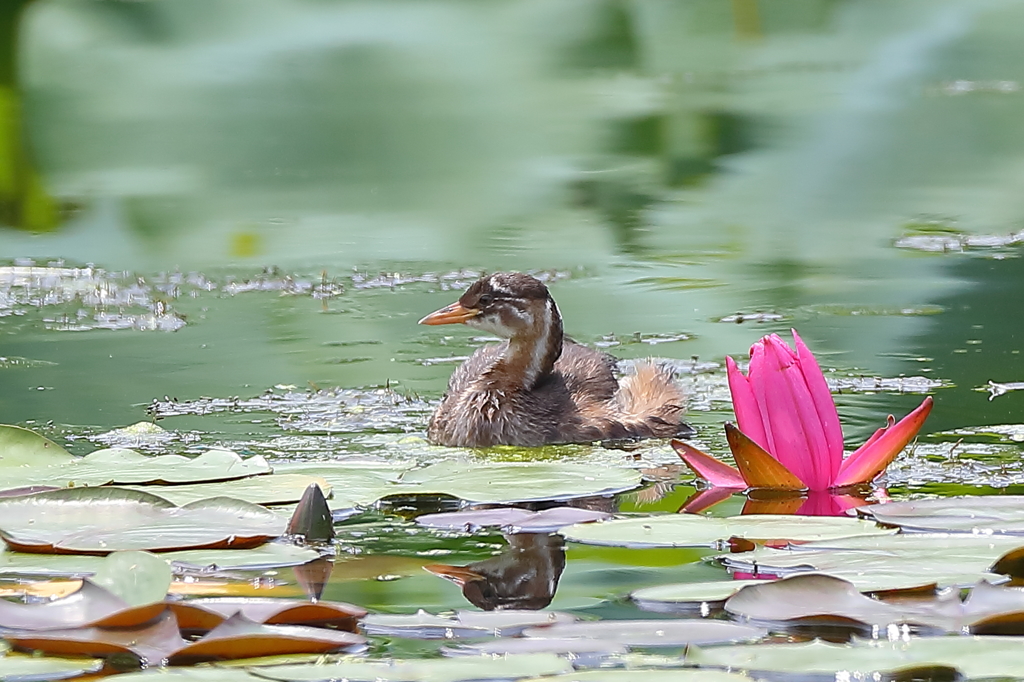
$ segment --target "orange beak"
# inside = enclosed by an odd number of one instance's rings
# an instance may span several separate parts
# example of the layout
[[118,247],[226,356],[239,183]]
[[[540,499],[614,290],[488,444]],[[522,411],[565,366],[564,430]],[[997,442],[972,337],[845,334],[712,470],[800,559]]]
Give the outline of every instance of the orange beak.
[[485,577],[471,570],[467,567],[446,565],[442,564],[430,564],[422,567],[427,571],[435,575],[446,579],[462,587],[467,583],[483,579]]
[[448,324],[463,323],[479,314],[481,310],[464,307],[461,303],[455,302],[424,317],[417,323],[427,325],[441,325]]

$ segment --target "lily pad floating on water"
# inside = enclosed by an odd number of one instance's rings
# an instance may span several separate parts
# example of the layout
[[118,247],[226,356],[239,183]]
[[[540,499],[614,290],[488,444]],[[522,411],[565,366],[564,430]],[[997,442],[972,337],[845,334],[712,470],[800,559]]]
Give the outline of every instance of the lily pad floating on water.
[[1024,536],[1024,496],[975,496],[906,501],[860,507],[856,511],[862,516],[890,526],[897,526],[906,532],[960,532],[976,534]]
[[110,553],[93,576],[91,582],[104,588],[115,594],[131,606],[139,606],[164,601],[172,580],[172,569],[165,560],[151,553],[138,551]]
[[318,477],[292,473],[282,474],[275,473],[213,483],[201,483],[166,486],[122,486],[127,489],[153,493],[181,506],[202,500],[218,497],[232,498],[259,505],[268,505],[298,503],[309,484],[318,484],[326,497],[331,495],[331,486]]
[[[710,607],[723,607],[725,601],[748,585],[763,585],[767,581],[752,579],[735,579],[715,581],[667,584],[638,589],[632,592],[629,596],[640,609],[662,613],[699,613]],[[847,578],[861,593],[905,591],[912,591],[916,594],[925,591],[933,591],[936,585],[925,578],[911,579],[904,575],[868,574],[853,580]],[[809,573],[800,575],[814,575]]]
[[709,547],[733,537],[755,540],[777,540],[810,541],[861,535],[892,535],[895,531],[881,528],[872,522],[842,517],[798,517],[782,515],[758,515],[721,518],[686,514],[657,515],[575,525],[559,531],[568,540],[581,543],[636,548],[673,547]]
[[744,675],[710,670],[682,669],[663,670],[641,669],[615,669],[613,670],[581,670],[570,674],[526,680],[522,682],[636,682],[640,680],[644,682],[750,682],[751,678]]
[[423,639],[478,638],[485,637],[514,636],[529,628],[545,627],[576,622],[576,618],[568,614],[548,611],[503,610],[486,612],[458,611],[452,616],[437,616],[421,610],[415,614],[372,614],[365,617],[362,623],[363,630],[369,635]]
[[305,625],[319,627],[328,627],[353,632],[357,631],[357,620],[366,615],[366,610],[346,603],[326,601],[311,602],[298,600],[263,598],[207,598],[169,603],[169,607],[177,616],[180,628],[187,631],[210,630],[238,612],[253,622],[271,625]]
[[182,648],[186,644],[181,637],[174,615],[165,610],[156,620],[130,627],[86,627],[37,631],[13,630],[4,632],[4,638],[18,649],[41,652],[54,655],[99,657],[120,656],[133,657],[145,663],[158,664],[171,653]]
[[236,613],[198,640],[168,654],[168,662],[173,665],[187,664],[202,661],[272,656],[296,653],[323,653],[355,649],[363,646],[367,640],[360,635],[346,631],[294,625],[269,625],[256,623],[240,613]]
[[6,488],[24,487],[35,485],[61,487],[79,487],[112,484],[178,484],[182,483],[223,481],[270,473],[270,466],[261,455],[242,460],[235,452],[224,450],[209,450],[194,458],[177,455],[148,456],[129,449],[103,449],[84,456],[46,465],[22,466],[12,470],[0,469],[3,473],[2,486]]
[[884,575],[896,580],[898,576],[905,576],[908,587],[921,585],[922,581],[935,582],[940,586],[969,586],[980,580],[1001,581],[1002,577],[988,571],[989,567],[1004,554],[1024,544],[1021,539],[1010,536],[974,536],[963,534],[901,535],[863,536],[808,543],[784,548],[763,547],[747,552],[721,555],[715,558],[727,568],[736,572],[777,576],[809,572],[820,572],[850,580],[854,582],[866,576],[877,578]]
[[40,604],[24,604],[0,599],[0,621],[4,628],[17,629],[23,631],[40,631],[106,625],[128,627],[136,626],[156,618],[165,608],[162,603],[134,607],[107,589],[86,580],[79,590],[65,597]]
[[624,654],[629,651],[628,647],[618,641],[580,638],[542,638],[502,637],[491,641],[468,643],[457,646],[446,647],[441,651],[447,656],[477,656],[481,655],[500,656],[523,654],[550,653],[573,656],[578,666],[581,656],[597,657],[599,663],[601,658],[618,654]]
[[602,495],[610,495],[633,489],[641,484],[641,475],[636,470],[620,468],[597,468],[582,464],[543,462],[513,462],[509,463],[473,462],[451,460],[404,472],[392,494],[404,495],[427,494],[454,496],[469,502],[494,504],[537,501],[555,501]]
[[840,673],[849,679],[875,679],[875,673],[908,672],[916,668],[941,667],[956,668],[965,678],[1010,677],[1024,677],[1024,638],[981,636],[947,636],[903,639],[892,642],[881,640],[855,640],[848,644],[836,645],[817,640],[810,643],[742,645],[726,647],[691,648],[686,655],[686,663],[706,667],[720,667],[735,671],[749,671],[759,673],[786,673],[802,675],[825,675],[830,679]]
[[422,515],[415,519],[418,524],[426,527],[471,532],[481,528],[498,527],[505,533],[543,533],[554,532],[566,526],[611,518],[609,513],[570,507],[557,507],[537,512],[516,508],[484,509]]
[[26,467],[32,467],[63,463],[74,460],[74,456],[52,441],[28,429],[9,425],[0,425],[0,470],[4,470],[4,478],[14,473],[8,470]]
[[497,658],[487,656],[463,657],[452,659],[396,660],[384,661],[343,661],[318,665],[290,665],[252,668],[251,672],[260,678],[282,682],[324,682],[338,680],[353,682],[451,682],[495,680],[512,680],[571,673],[573,669],[568,661],[554,654],[523,654]]
[[581,622],[558,624],[542,628],[529,628],[523,631],[523,636],[529,638],[583,638],[616,641],[628,647],[677,647],[695,644],[747,642],[762,639],[768,632],[764,628],[723,621],[678,619],[674,620],[613,620]]
[[13,654],[0,656],[0,680],[7,682],[41,682],[55,680],[63,680],[97,672],[104,666],[104,660],[97,658],[80,658],[72,659],[39,657]]
[[[310,548],[278,543],[269,543],[252,549],[196,550],[169,551],[160,553],[159,558],[169,563],[174,574],[190,574],[215,571],[265,570],[279,567],[301,565],[319,558],[321,554]],[[87,577],[97,572],[105,561],[105,557],[89,555],[60,555],[14,552],[0,552],[0,576]]]
[[206,499],[181,507],[150,493],[115,487],[99,487],[58,490],[25,497],[0,499],[0,535],[12,550],[27,552],[78,554],[105,554],[121,550],[161,551],[208,548],[246,548],[258,546],[283,533],[287,520],[262,507],[238,500],[226,498]]

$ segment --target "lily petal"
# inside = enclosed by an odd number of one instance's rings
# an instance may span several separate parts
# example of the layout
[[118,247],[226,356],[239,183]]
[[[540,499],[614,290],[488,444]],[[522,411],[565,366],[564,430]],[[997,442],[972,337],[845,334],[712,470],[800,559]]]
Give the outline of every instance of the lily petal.
[[843,461],[832,487],[841,487],[869,482],[885,469],[917,434],[932,409],[933,399],[929,396],[914,410],[894,425],[887,427],[881,435],[876,434],[864,445]]
[[744,480],[752,488],[769,488],[779,490],[804,490],[807,486],[784,465],[733,425],[726,422],[725,427],[728,443]]
[[792,333],[794,338],[799,366],[806,382],[825,436],[828,455],[828,480],[832,481],[836,478],[843,459],[843,433],[835,403],[823,373],[814,356],[793,328]]
[[726,361],[728,382],[738,427],[753,440],[767,450],[769,445],[762,419],[762,415],[748,377],[744,376],[733,359],[727,356]]
[[696,475],[702,478],[712,485],[726,488],[745,489],[748,485],[739,471],[735,468],[718,460],[681,440],[673,439],[670,444],[682,460]]
[[800,404],[811,401],[804,384],[802,393],[793,394],[797,384],[790,381],[790,377],[799,372],[790,348],[775,334],[766,337],[763,375],[761,381],[764,387],[765,402],[763,407],[768,416],[767,421],[770,425],[772,443],[768,451],[787,469],[803,481],[802,487],[809,487],[813,480],[812,447],[799,414]]

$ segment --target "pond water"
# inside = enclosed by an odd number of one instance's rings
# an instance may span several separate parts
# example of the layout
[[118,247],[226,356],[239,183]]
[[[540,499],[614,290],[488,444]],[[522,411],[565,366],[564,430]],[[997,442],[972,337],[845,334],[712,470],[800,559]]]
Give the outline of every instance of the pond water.
[[[896,460],[886,485],[892,497],[1024,491],[1018,429],[961,440],[955,430],[1023,422],[1024,276],[1024,127],[1024,3],[989,0],[870,2],[643,1],[360,2],[157,0],[141,3],[23,0],[4,6],[0,108],[0,414],[6,423],[31,427],[81,455],[122,439],[112,430],[152,419],[170,435],[142,445],[146,452],[194,454],[215,446],[281,461],[365,461],[410,465],[449,461],[549,461],[646,470],[657,483],[583,505],[611,512],[676,512],[695,489],[666,442],[627,452],[595,446],[457,452],[425,443],[425,422],[458,361],[487,340],[466,328],[416,326],[418,318],[454,300],[482,272],[523,269],[548,281],[571,337],[624,358],[664,357],[678,366],[700,442],[717,455],[725,452],[721,423],[732,418],[723,365],[765,334],[798,328],[833,382],[848,448],[861,444],[892,413],[901,417],[929,393],[936,403],[916,449]],[[518,544],[548,564],[566,561],[550,608],[603,619],[652,617],[625,599],[631,590],[665,583],[725,579],[722,568],[698,561],[712,550],[612,548],[482,532],[468,535],[421,529],[409,520],[419,512],[450,510],[452,501],[408,499],[363,512],[339,526],[338,559],[323,595],[387,613],[470,608],[458,587],[421,567],[485,561]],[[438,647],[399,637],[374,639],[375,653],[424,656]],[[739,496],[716,507],[713,514],[739,513]]]

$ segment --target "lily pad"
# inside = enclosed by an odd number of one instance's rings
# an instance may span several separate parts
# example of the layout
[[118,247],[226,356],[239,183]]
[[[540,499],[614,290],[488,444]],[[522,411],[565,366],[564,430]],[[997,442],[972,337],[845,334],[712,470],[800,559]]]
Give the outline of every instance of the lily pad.
[[795,644],[779,644],[741,645],[726,647],[690,648],[685,662],[703,667],[721,667],[739,671],[774,672],[833,675],[839,673],[852,679],[872,679],[876,673],[889,673],[927,666],[941,666],[955,668],[968,678],[1024,676],[1024,639],[986,636],[912,638],[908,641],[856,640],[849,644],[835,645],[820,641]]
[[439,639],[511,636],[517,635],[527,628],[543,627],[576,622],[575,617],[560,612],[507,610],[486,612],[458,611],[452,616],[436,616],[421,610],[415,614],[372,614],[365,617],[361,625],[368,635],[425,639]]
[[355,632],[358,619],[366,615],[366,610],[349,604],[326,601],[313,602],[297,600],[262,598],[205,598],[172,603],[168,606],[176,613],[181,629],[190,631],[210,629],[202,624],[214,621],[218,624],[238,612],[253,622],[271,625],[306,625],[320,627],[327,627]]
[[445,659],[373,661],[345,661],[320,665],[288,665],[252,669],[253,674],[262,678],[284,682],[314,682],[340,680],[351,682],[453,682],[484,680],[508,680],[571,673],[572,665],[566,660],[553,654],[525,654],[496,658],[486,656]]
[[448,656],[477,656],[481,655],[500,656],[543,653],[552,653],[562,655],[572,655],[576,661],[583,655],[604,657],[628,652],[628,647],[621,643],[611,640],[605,640],[581,638],[542,638],[502,637],[491,641],[470,643],[444,648],[443,653]]
[[332,509],[345,509],[353,507],[368,507],[379,499],[392,493],[398,477],[410,468],[411,464],[392,464],[380,462],[352,463],[347,462],[310,464],[298,463],[278,463],[273,466],[276,474],[300,474],[324,480],[334,491],[328,502]]
[[7,682],[42,682],[52,680],[61,680],[98,672],[104,665],[103,659],[94,658],[78,658],[74,659],[54,658],[49,658],[21,655],[6,655],[0,657],[0,680]]
[[135,606],[160,602],[165,598],[172,579],[172,571],[170,565],[163,559],[149,552],[129,551],[112,553],[105,558],[91,581],[115,594],[130,605]]
[[1024,536],[1024,496],[976,496],[907,501],[861,507],[857,509],[858,514],[884,524],[899,527],[905,531],[928,532],[960,532],[989,535],[994,534]]
[[[269,543],[251,549],[199,550],[188,550],[161,552],[159,558],[171,564],[172,570],[176,574],[218,570],[228,571],[241,570],[263,570],[285,566],[301,565],[319,558],[319,553],[310,548],[278,543]],[[105,557],[86,555],[51,555],[8,551],[0,554],[0,576],[86,577],[95,574],[103,564]]]
[[20,631],[7,631],[3,636],[16,648],[56,655],[101,657],[118,656],[132,656],[145,663],[158,663],[171,653],[181,648],[183,644],[175,618],[169,611],[165,611],[161,616],[149,624],[130,627],[88,627],[68,629],[54,629],[34,632]]
[[[15,426],[7,425],[0,425],[0,468],[4,469],[41,466],[61,463],[74,460],[73,456],[57,444],[30,430]],[[10,471],[4,471],[5,480],[8,475],[17,475]],[[14,486],[3,485],[5,488]]]
[[750,678],[744,675],[710,670],[678,669],[669,670],[631,669],[618,669],[614,670],[581,670],[568,675],[563,675],[527,680],[522,682],[636,682],[640,680],[644,682],[750,682]]
[[720,518],[686,514],[673,514],[657,516],[637,517],[577,525],[562,529],[560,533],[569,540],[580,543],[638,548],[669,547],[708,547],[732,537],[754,540],[779,540],[810,541],[859,535],[890,535],[895,531],[882,529],[873,523],[850,518],[836,517],[799,517],[780,515],[761,515]]
[[331,487],[322,479],[308,475],[288,473],[256,476],[241,479],[211,483],[202,483],[167,486],[123,486],[124,488],[156,494],[178,505],[182,506],[198,501],[218,497],[228,497],[260,505],[268,505],[298,503],[309,484],[318,484],[326,497],[331,495]]
[[[662,613],[689,613],[700,612],[712,605],[723,606],[724,602],[745,587],[765,584],[764,580],[737,579],[716,581],[668,584],[639,589],[632,592],[629,597],[642,609]],[[924,578],[910,579],[905,575],[872,574],[868,573],[855,579],[847,578],[859,592],[885,592],[901,590],[911,590],[918,591],[934,588],[935,583]]]
[[10,547],[18,551],[45,553],[100,554],[126,550],[162,551],[193,548],[244,548],[257,546],[282,533],[287,520],[264,508],[234,499],[220,498],[202,500],[184,507],[177,507],[163,498],[143,492],[115,487],[99,487],[61,490],[25,497],[0,499],[0,534]]
[[716,620],[609,620],[558,624],[543,628],[528,628],[522,634],[529,638],[587,638],[615,641],[627,646],[640,646],[647,647],[662,646],[675,647],[697,644],[744,642],[762,639],[768,632],[763,628]]
[[762,547],[749,552],[722,555],[716,558],[732,571],[773,575],[782,575],[816,571],[854,581],[865,576],[906,576],[907,586],[920,585],[923,581],[936,582],[941,586],[954,585],[971,585],[979,580],[1000,581],[1002,577],[988,571],[989,566],[1005,553],[1021,545],[1021,539],[1008,536],[972,536],[964,534],[864,536],[795,545],[785,549]]
[[597,468],[583,464],[539,462],[503,463],[457,461],[451,460],[408,471],[402,476],[393,493],[402,495],[419,494],[450,495],[470,502],[495,504],[534,501],[553,501],[600,495],[609,495],[633,489],[641,484],[641,476],[636,470],[620,468]]
[[0,622],[4,627],[26,631],[54,630],[107,624],[114,622],[127,628],[153,619],[165,609],[161,604],[147,608],[133,608],[125,601],[105,588],[85,580],[79,589],[68,596],[37,604],[29,604],[0,600]]
[[496,527],[507,533],[545,533],[554,532],[566,526],[606,519],[612,517],[608,513],[570,507],[557,507],[537,512],[516,508],[485,509],[423,515],[416,518],[418,524],[426,527],[473,532],[479,528]]
[[223,481],[270,473],[270,467],[262,456],[251,457],[244,460],[234,452],[223,450],[209,450],[194,458],[177,455],[147,456],[130,449],[103,449],[80,458],[65,460],[45,466],[24,466],[5,473],[3,485],[7,488],[32,486],[79,487],[112,484],[177,484],[181,483]]
[[300,653],[323,653],[357,648],[365,644],[365,637],[350,632],[303,626],[285,625],[268,625],[256,623],[237,612],[212,630],[204,637],[179,649],[168,656],[168,663],[178,665],[210,660],[219,660]]

